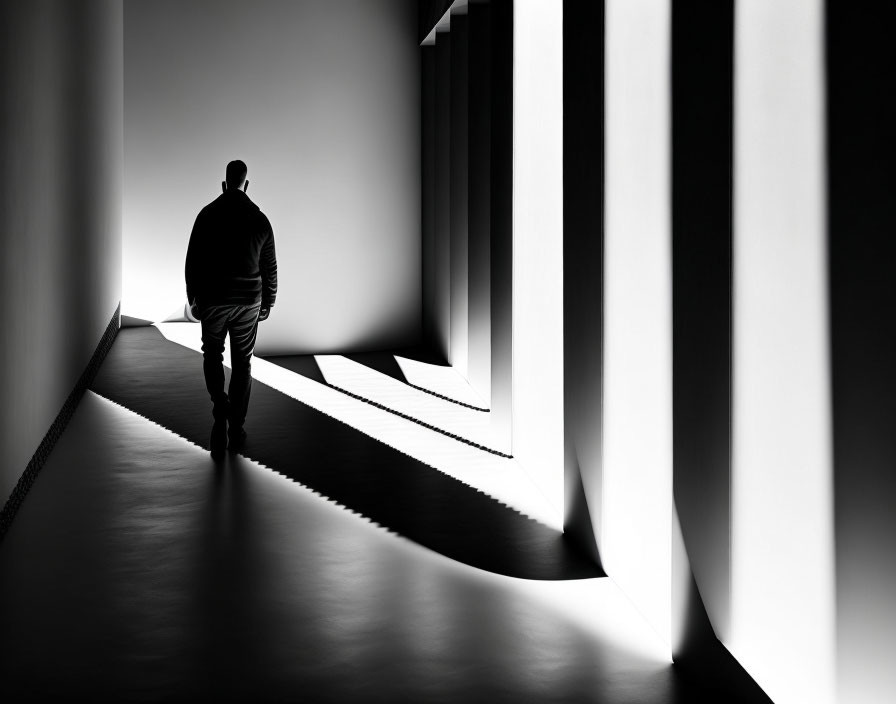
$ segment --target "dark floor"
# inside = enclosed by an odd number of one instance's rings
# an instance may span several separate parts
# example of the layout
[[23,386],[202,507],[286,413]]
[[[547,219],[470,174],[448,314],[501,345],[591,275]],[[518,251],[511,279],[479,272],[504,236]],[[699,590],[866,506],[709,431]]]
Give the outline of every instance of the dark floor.
[[232,453],[217,465],[201,447],[207,434],[204,394],[178,367],[186,360],[197,373],[196,354],[136,329],[122,331],[94,387],[87,395],[53,452],[0,547],[0,691],[5,701],[581,702],[660,704],[676,702],[738,701],[738,681],[708,697],[700,682],[664,661],[656,639],[611,582],[544,527],[475,492],[469,496],[436,471],[378,448],[372,439],[258,385],[253,391],[252,441],[245,452],[259,462]]

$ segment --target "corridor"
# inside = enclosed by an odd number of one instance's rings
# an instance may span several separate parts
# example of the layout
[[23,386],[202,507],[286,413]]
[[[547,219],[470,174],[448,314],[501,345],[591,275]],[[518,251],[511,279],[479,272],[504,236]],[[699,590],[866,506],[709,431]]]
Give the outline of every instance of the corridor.
[[[79,0],[0,1],[0,308],[0,701],[572,702],[806,704],[893,704],[896,687],[896,364],[896,237],[896,93],[884,89],[896,71],[892,28],[866,5],[833,0]],[[256,330],[248,440],[216,464],[209,455],[210,407],[199,351],[202,300],[185,279],[185,257],[199,213],[234,187],[259,207],[276,240],[277,301],[270,264],[236,273],[215,254],[201,267],[264,292],[275,307]]]

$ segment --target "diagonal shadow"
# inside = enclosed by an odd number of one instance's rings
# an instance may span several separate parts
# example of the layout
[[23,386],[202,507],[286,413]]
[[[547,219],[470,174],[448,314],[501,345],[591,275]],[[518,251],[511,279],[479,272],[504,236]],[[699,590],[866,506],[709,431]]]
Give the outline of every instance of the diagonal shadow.
[[368,352],[364,353],[349,353],[344,355],[346,358],[405,384],[409,383],[404,373],[396,360],[394,355],[386,352]]
[[[254,381],[246,428],[249,436],[242,454],[273,469],[402,536],[460,562],[495,573],[526,579],[574,579],[604,576],[599,567],[568,545],[561,533],[528,518],[480,492],[276,390]],[[201,355],[165,339],[156,328],[134,328],[121,331],[91,387],[94,391],[146,417],[201,446],[207,446],[211,421],[210,406],[204,385]]]
[[327,385],[326,379],[313,355],[278,355],[276,356],[263,356],[262,358],[271,363],[282,367],[294,373],[305,377],[320,384]]

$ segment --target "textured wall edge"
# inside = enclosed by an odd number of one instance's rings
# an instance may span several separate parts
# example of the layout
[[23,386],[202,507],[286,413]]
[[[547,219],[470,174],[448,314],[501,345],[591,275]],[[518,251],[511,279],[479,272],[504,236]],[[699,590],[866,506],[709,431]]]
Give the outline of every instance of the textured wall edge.
[[33,455],[0,513],[0,543],[3,540],[16,514],[56,443],[72,417],[85,391],[89,387],[119,332],[121,306],[120,302],[87,366]]

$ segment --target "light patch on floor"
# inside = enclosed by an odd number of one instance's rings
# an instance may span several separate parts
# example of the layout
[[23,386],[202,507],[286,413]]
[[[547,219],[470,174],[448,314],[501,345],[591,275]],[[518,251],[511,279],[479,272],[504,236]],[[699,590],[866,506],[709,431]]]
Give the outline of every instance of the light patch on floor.
[[407,380],[411,384],[463,403],[482,409],[486,408],[487,404],[464,378],[451,367],[430,364],[396,355],[395,359]]
[[[453,434],[480,445],[508,454],[507,449],[496,448],[491,427],[491,414],[464,407],[415,389],[389,376],[378,372],[364,365],[340,355],[316,355],[315,359],[327,383],[374,401],[396,411],[431,424],[448,433]],[[443,377],[450,375],[460,378],[451,368],[434,368],[444,370],[433,374]],[[442,389],[449,385],[439,384]]]

